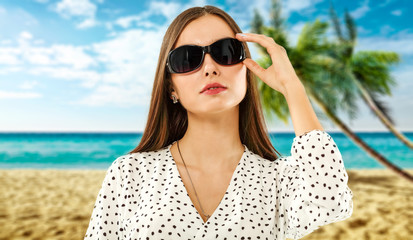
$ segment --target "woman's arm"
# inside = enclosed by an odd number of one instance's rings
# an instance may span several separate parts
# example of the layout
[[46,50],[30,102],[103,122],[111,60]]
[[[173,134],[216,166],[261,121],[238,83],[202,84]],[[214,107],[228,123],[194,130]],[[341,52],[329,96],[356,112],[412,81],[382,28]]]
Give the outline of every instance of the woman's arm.
[[275,161],[276,182],[279,190],[277,209],[282,213],[280,222],[287,238],[296,239],[301,238],[322,226],[347,219],[352,215],[353,209],[353,194],[351,190],[348,186],[348,177],[341,154],[334,140],[327,132],[320,130],[312,130],[312,131],[294,138],[291,150],[291,156]]
[[263,68],[252,59],[248,58],[243,61],[243,64],[268,85],[273,89],[283,94],[286,99],[288,104],[296,135],[299,136],[314,129],[323,130],[323,129],[314,111],[313,110],[303,85],[296,74],[292,65],[284,48],[276,43],[273,38],[261,34],[245,33],[240,34],[236,34],[236,38],[241,41],[254,42],[259,44],[265,47],[272,60],[272,65],[266,69]]
[[300,80],[296,78],[297,79],[290,82],[285,85],[285,92],[283,93],[288,105],[294,128],[296,136],[299,136],[316,129],[320,130],[324,130],[319,121],[316,115],[308,98],[304,87]]
[[277,209],[281,210],[279,226],[279,231],[284,231],[286,238],[298,239],[310,233],[321,226],[346,219],[352,215],[353,208],[352,193],[348,186],[348,176],[346,172],[340,151],[331,136],[325,132],[320,124],[308,98],[304,87],[296,74],[284,48],[276,43],[273,39],[264,35],[247,33],[242,35],[235,35],[239,40],[244,41],[255,42],[265,47],[271,58],[273,64],[265,70],[253,60],[248,58],[244,60],[243,64],[273,89],[283,94],[288,104],[296,135],[293,142],[290,156],[275,162],[275,171],[276,177],[274,181],[278,184],[278,204]]

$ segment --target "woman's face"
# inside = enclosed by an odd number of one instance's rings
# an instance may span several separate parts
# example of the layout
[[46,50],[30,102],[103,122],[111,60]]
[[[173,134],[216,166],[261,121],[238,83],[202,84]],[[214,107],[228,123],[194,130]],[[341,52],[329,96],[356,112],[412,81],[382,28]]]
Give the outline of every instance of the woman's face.
[[[214,61],[210,54],[206,54],[201,67],[191,72],[182,74],[171,74],[173,87],[174,91],[172,93],[177,97],[184,108],[189,112],[202,114],[205,113],[218,113],[237,106],[245,96],[247,84],[246,79],[246,68],[242,62],[235,65],[224,66],[219,64]],[[191,22],[186,26],[177,40],[175,48],[180,46],[189,44],[193,45],[206,46],[211,44],[220,39],[228,37],[236,37],[229,25],[219,17],[214,15],[206,15]],[[211,83],[218,83],[225,86],[226,90],[212,95],[208,95],[204,93],[200,93],[205,86]]]

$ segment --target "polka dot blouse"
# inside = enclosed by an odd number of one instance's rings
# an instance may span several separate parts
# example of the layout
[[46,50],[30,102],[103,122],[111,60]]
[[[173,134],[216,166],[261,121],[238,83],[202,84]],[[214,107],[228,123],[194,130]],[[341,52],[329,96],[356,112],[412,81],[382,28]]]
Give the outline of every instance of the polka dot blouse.
[[159,150],[124,155],[116,159],[108,169],[97,197],[86,234],[84,239],[238,239],[299,239],[324,225],[349,218],[353,212],[352,192],[347,185],[348,177],[340,152],[331,136],[324,131],[316,129],[294,138],[290,156],[281,157],[274,161],[267,160],[252,152],[244,145],[245,150],[233,174],[227,190],[218,206],[206,223],[204,222],[188,195],[170,150],[171,144]]

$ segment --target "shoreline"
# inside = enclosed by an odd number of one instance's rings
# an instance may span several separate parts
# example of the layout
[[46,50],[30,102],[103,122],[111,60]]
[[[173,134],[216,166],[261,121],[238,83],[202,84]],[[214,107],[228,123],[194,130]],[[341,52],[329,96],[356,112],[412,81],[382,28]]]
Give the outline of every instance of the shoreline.
[[[95,169],[80,170],[76,169],[67,170],[63,169],[0,169],[0,239],[26,238],[31,239],[83,239],[86,231],[97,195],[107,170]],[[348,169],[349,180],[348,184],[353,193],[353,215],[346,220],[323,226],[303,238],[304,240],[315,239],[407,239],[413,235],[413,184],[386,169]],[[413,169],[403,169],[411,174],[413,174]]]

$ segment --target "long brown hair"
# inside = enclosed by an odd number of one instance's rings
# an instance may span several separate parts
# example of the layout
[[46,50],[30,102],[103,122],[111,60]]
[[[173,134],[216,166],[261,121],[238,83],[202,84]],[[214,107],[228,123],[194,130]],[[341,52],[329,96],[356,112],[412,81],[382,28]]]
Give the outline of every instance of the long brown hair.
[[[186,10],[177,16],[168,28],[163,39],[158,61],[146,126],[139,145],[129,153],[143,152],[157,150],[167,146],[173,142],[182,138],[187,130],[188,122],[186,109],[179,103],[174,105],[170,97],[172,89],[172,85],[170,73],[166,71],[166,60],[168,54],[174,46],[180,34],[188,23],[207,14],[213,14],[223,19],[231,28],[236,33],[241,33],[241,29],[227,13],[216,7],[207,5],[203,7],[194,7]],[[247,68],[247,91],[245,96],[239,105],[239,130],[241,142],[246,145],[248,149],[264,158],[272,161],[278,158],[277,153],[282,156],[272,145],[269,139],[264,119],[256,81],[252,72]],[[243,42],[246,52],[246,57],[251,58],[247,44]]]

